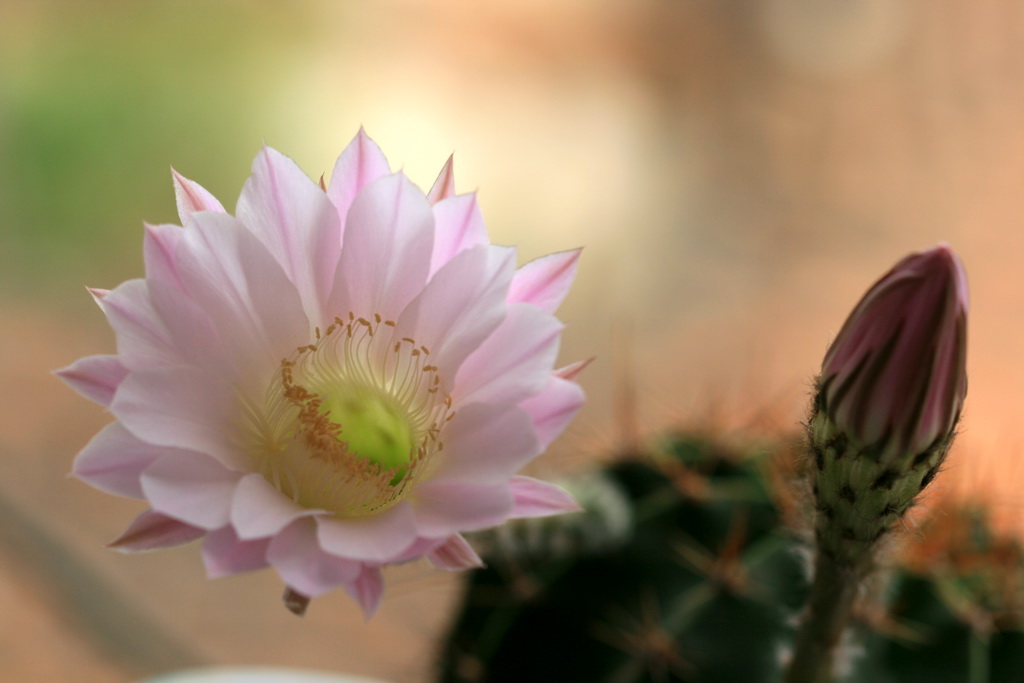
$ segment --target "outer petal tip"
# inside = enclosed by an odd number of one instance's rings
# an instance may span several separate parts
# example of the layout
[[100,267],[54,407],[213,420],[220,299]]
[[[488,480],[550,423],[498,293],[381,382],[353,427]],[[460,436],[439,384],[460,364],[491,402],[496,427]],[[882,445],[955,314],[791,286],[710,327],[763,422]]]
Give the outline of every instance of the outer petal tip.
[[563,301],[575,277],[581,249],[573,249],[544,256],[529,262],[517,270],[508,294],[508,301],[530,303],[552,314]]
[[587,367],[597,358],[595,356],[590,358],[576,362],[558,369],[553,373],[555,376],[565,380],[572,381]]
[[186,224],[193,213],[200,211],[212,211],[220,213],[225,213],[223,206],[210,192],[197,183],[186,178],[172,168],[171,170],[174,184],[176,203],[182,226]]
[[579,504],[567,491],[555,485],[525,476],[515,476],[510,483],[514,499],[514,508],[511,518],[517,518],[540,517],[579,511],[583,509]]
[[345,588],[359,604],[363,610],[365,619],[368,621],[377,613],[384,590],[383,578],[379,567],[365,566],[357,579]]
[[141,552],[185,544],[201,537],[205,534],[205,530],[184,523],[154,511],[149,510],[140,514],[120,536],[107,544],[107,547],[128,553]]
[[67,367],[52,372],[55,375],[85,397],[104,406],[110,406],[117,388],[129,372],[115,355],[97,355],[80,359]]
[[434,204],[441,200],[455,196],[455,192],[453,162],[454,155],[450,155],[441,170],[433,185],[427,195],[429,202]]
[[90,294],[97,305],[103,310],[103,301],[108,294],[112,291],[108,289],[85,287]]
[[441,569],[452,571],[457,571],[481,568],[485,566],[484,562],[461,534],[454,534],[445,543],[432,552],[428,554],[428,558],[433,565]]

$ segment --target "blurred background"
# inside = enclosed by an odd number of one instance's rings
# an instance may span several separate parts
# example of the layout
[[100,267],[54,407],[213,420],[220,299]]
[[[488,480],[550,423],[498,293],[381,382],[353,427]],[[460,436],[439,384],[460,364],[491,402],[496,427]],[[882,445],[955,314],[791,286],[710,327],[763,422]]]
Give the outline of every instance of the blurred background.
[[797,432],[814,374],[828,343],[863,290],[905,253],[947,240],[967,264],[972,291],[970,391],[961,438],[933,491],[985,498],[1003,527],[1024,529],[1021,409],[1024,360],[1024,7],[1012,0],[715,0],[396,0],[246,1],[176,0],[71,2],[6,0],[0,9],[0,517],[0,679],[23,681],[126,681],[177,668],[208,664],[306,666],[411,682],[429,680],[434,650],[459,593],[458,578],[415,565],[393,570],[381,613],[369,624],[341,592],[316,601],[301,621],[280,607],[280,583],[271,572],[208,582],[195,547],[127,557],[102,549],[142,507],[138,502],[111,498],[67,477],[74,454],[111,418],[48,374],[84,355],[113,351],[113,337],[82,286],[112,287],[142,273],[142,222],[176,222],[170,166],[207,187],[231,209],[263,141],[291,156],[318,179],[362,124],[392,162],[426,189],[452,151],[459,192],[477,189],[493,242],[520,245],[520,260],[584,245],[579,281],[564,306],[563,362],[597,356],[582,378],[590,403],[539,466],[543,476],[571,472],[674,424],[709,431],[773,435]]

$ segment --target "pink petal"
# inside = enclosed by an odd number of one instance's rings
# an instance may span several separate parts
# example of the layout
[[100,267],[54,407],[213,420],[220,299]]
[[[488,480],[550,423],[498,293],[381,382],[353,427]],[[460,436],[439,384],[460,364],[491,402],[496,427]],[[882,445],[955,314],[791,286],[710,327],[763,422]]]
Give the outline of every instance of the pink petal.
[[379,567],[364,566],[360,574],[355,580],[346,586],[347,591],[360,605],[363,610],[366,619],[372,618],[378,609],[384,590],[384,583]]
[[143,247],[146,276],[148,280],[157,280],[181,287],[180,279],[177,273],[176,259],[175,255],[178,243],[184,233],[183,229],[179,226],[169,224],[159,225],[145,224],[145,231]]
[[141,473],[157,459],[168,451],[166,447],[155,446],[139,440],[128,432],[119,422],[114,422],[99,432],[76,457],[73,466],[73,475],[99,489],[112,494],[135,498],[145,498],[140,483]]
[[395,558],[391,563],[395,564],[399,564],[422,558],[429,555],[446,542],[446,538],[429,538],[419,537],[403,553]]
[[381,564],[391,562],[411,545],[416,537],[416,522],[412,507],[404,501],[385,511],[372,516],[356,519],[328,518],[318,518],[318,537],[324,550],[340,557]]
[[558,369],[554,373],[556,377],[567,380],[574,381],[579,374],[594,361],[594,357],[592,357],[587,359],[573,363]]
[[342,585],[347,586],[359,577],[360,563],[332,555],[322,549],[318,540],[316,521],[308,518],[301,518],[294,521],[271,540],[267,552],[267,558],[287,585],[305,596],[316,597]]
[[353,311],[357,316],[370,317],[376,313],[392,321],[422,289],[427,279],[433,242],[433,215],[424,195],[402,173],[379,178],[362,190],[351,205],[346,223],[343,247],[330,309],[340,316]]
[[539,392],[546,384],[558,352],[562,325],[556,318],[532,306],[525,304],[513,304],[508,307],[508,314],[499,326],[462,364],[457,375],[453,397],[457,403],[485,402],[494,403],[516,403]]
[[442,200],[451,198],[455,196],[454,174],[453,167],[453,155],[451,155],[445,163],[434,183],[427,195],[427,199],[431,204],[435,204]]
[[231,506],[231,521],[241,540],[272,536],[299,517],[313,514],[319,511],[305,509],[283,495],[269,483],[261,474],[253,473],[243,477],[237,486]]
[[192,525],[211,530],[225,526],[229,521],[231,503],[236,486],[241,475],[225,468],[213,459],[196,453],[173,453],[161,457],[143,472],[141,479],[142,489],[155,511],[161,512]]
[[273,369],[298,346],[309,341],[309,326],[298,292],[275,259],[258,239],[233,217],[209,213],[195,214],[186,230],[178,252],[179,273],[189,293],[215,324],[224,343],[240,360],[241,365],[251,367],[253,372]]
[[525,476],[516,476],[509,480],[514,499],[514,507],[511,518],[527,518],[548,516],[583,510],[570,494],[563,489],[555,485]]
[[529,262],[517,270],[509,291],[508,301],[530,303],[549,313],[553,313],[563,301],[575,276],[581,250],[577,249],[547,255]]
[[475,193],[440,200],[433,207],[436,228],[430,275],[434,273],[457,254],[465,249],[489,243],[485,225],[480,210]]
[[373,181],[390,174],[388,163],[378,145],[367,136],[361,127],[359,132],[342,153],[335,164],[327,192],[328,197],[335,206],[343,230],[347,229],[346,222],[350,207],[358,194]]
[[218,331],[210,317],[185,291],[167,282],[151,280],[147,282],[152,309],[165,325],[166,337],[179,358],[185,359],[188,364],[203,368],[215,375],[222,374],[226,376],[234,369],[237,373],[236,353],[225,348]]
[[329,296],[341,250],[341,227],[334,206],[317,184],[310,180],[291,159],[268,147],[264,147],[253,163],[253,175],[245,182],[236,211],[237,218],[257,235],[270,253],[274,255],[298,291],[308,318],[318,324],[322,321],[324,307]]
[[103,310],[104,309],[103,300],[110,294],[110,290],[101,288],[86,287],[87,290],[93,298],[95,303]]
[[464,538],[459,534],[453,534],[444,544],[428,555],[428,559],[437,567],[441,569],[455,571],[480,568],[485,566],[484,562]]
[[203,529],[189,525],[152,510],[147,510],[139,515],[125,531],[107,546],[125,552],[142,552],[186,544],[201,537],[207,532]]
[[127,375],[128,371],[116,355],[95,355],[79,359],[71,365],[54,373],[80,394],[85,397],[104,406],[109,406],[119,385]]
[[433,476],[437,478],[455,478],[466,481],[503,481],[541,452],[528,414],[521,410],[499,405],[479,404],[462,406],[442,434],[444,450]]
[[116,335],[118,353],[122,363],[129,369],[180,364],[182,360],[164,322],[153,308],[147,282],[139,279],[126,281],[102,298],[102,307]]
[[270,539],[248,540],[240,540],[230,525],[208,533],[202,547],[202,557],[208,578],[214,579],[260,569],[268,566],[267,554]]
[[507,483],[482,483],[451,480],[434,480],[418,486],[413,494],[416,511],[416,525],[420,535],[430,537],[440,537],[463,531],[476,530],[496,526],[507,519],[513,508],[513,499]]
[[583,404],[585,399],[583,390],[576,384],[553,375],[549,380],[547,386],[538,394],[525,400],[518,405],[532,417],[541,450],[545,450],[552,441],[566,428]]
[[419,297],[411,303],[398,320],[396,336],[413,338],[418,343],[430,349],[432,362],[441,368],[441,374],[452,379],[465,358],[491,334],[505,316],[505,295],[511,276],[514,258],[514,250],[497,247],[477,247],[461,252],[437,272]]
[[220,378],[200,368],[180,366],[168,366],[132,372],[120,385],[110,408],[127,430],[142,440],[157,445],[184,449],[208,454],[231,466],[239,465],[240,455],[230,440],[234,430],[232,412],[237,401],[234,388]]
[[200,211],[212,211],[220,213],[226,213],[220,202],[210,193],[197,183],[186,178],[173,169],[172,170],[177,207],[182,226],[186,225],[193,213]]

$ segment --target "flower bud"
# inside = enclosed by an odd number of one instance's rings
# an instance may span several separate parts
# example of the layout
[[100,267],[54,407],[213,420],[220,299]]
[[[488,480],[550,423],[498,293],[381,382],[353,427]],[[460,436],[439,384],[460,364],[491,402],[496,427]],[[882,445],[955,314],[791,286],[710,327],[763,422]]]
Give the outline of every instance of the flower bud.
[[966,279],[962,263],[945,244],[905,257],[868,290],[846,321],[825,356],[808,427],[809,445],[814,467],[811,472],[815,509],[815,576],[806,614],[797,639],[786,682],[830,680],[831,661],[862,581],[871,573],[881,538],[891,530],[938,471],[950,447],[966,393],[965,351],[968,301]]
[[965,364],[967,292],[965,273],[959,260],[944,244],[906,257],[870,289],[854,309],[825,356],[808,430],[814,463],[813,486],[817,515],[816,536],[820,553],[849,567],[869,565],[879,538],[889,530],[936,475],[948,451],[966,392]]
[[828,417],[834,430],[861,446],[873,450],[884,463],[916,457],[950,438],[960,414],[967,388],[965,363],[968,298],[966,277],[962,263],[945,244],[907,256],[868,290],[846,321],[825,356],[815,408]]

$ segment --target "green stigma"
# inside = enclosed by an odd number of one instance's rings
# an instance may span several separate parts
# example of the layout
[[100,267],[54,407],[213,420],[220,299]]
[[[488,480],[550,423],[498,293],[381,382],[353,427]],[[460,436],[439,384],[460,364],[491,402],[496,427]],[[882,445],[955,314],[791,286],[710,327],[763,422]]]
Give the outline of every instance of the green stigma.
[[442,432],[455,413],[428,348],[409,337],[398,336],[395,323],[377,314],[364,318],[349,314],[347,320],[338,317],[324,329],[314,328],[315,343],[299,346],[291,357],[283,358],[262,402],[243,400],[239,412],[250,441],[245,445],[252,457],[254,469],[287,498],[308,509],[327,511],[341,518],[362,518],[378,514],[405,499],[423,477],[429,462],[443,450]]
[[414,437],[407,418],[403,410],[390,399],[371,388],[355,386],[346,386],[324,394],[321,411],[329,414],[329,419],[341,428],[338,438],[346,443],[348,452],[353,455],[379,465],[384,470],[395,470],[395,475],[390,484],[394,485],[401,481],[411,460],[414,441]]

